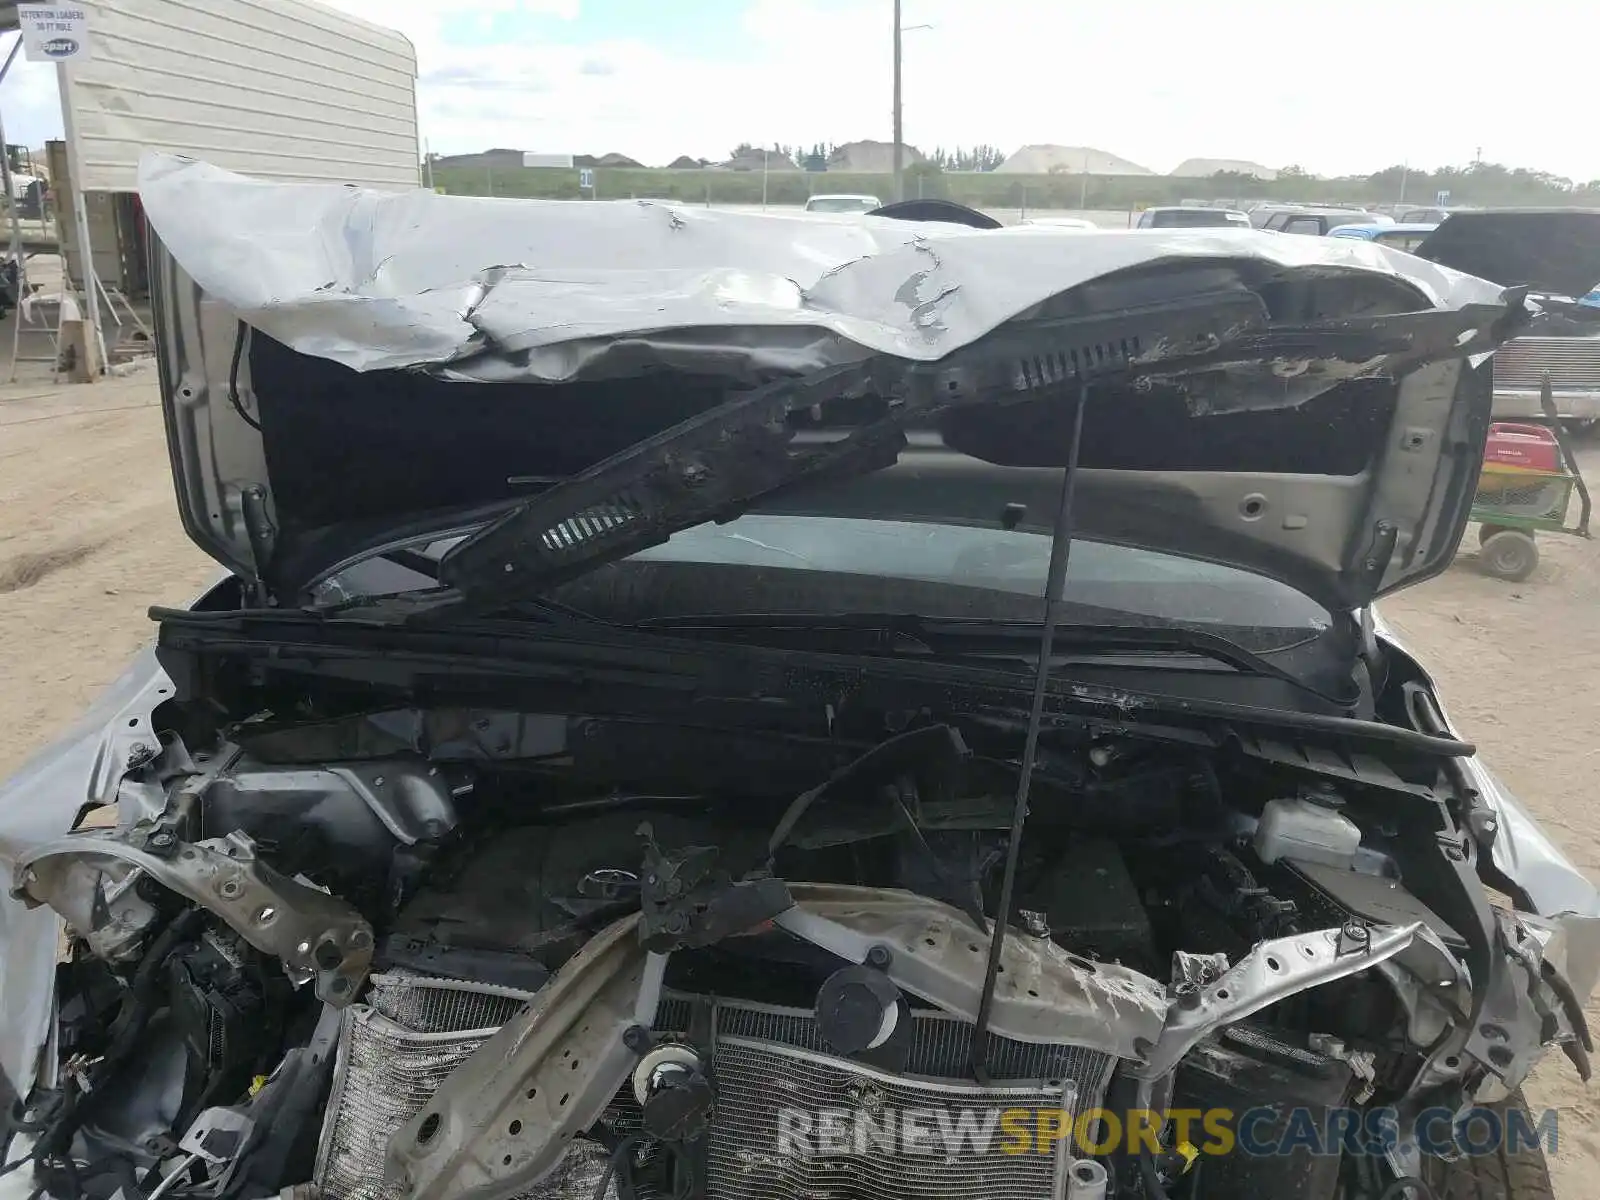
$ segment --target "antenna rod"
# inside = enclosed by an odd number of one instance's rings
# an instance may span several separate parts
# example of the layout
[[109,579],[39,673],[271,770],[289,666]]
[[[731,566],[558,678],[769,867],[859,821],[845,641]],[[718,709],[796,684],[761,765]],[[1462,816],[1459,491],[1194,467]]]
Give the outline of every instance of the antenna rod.
[[1054,634],[1062,604],[1061,597],[1070,555],[1073,505],[1088,383],[1079,381],[1057,515],[1055,519],[1044,598],[1045,604],[1037,665],[1005,863],[1000,899],[988,951],[985,977],[971,1047],[971,1065],[976,1081],[988,1085],[988,1030],[1007,926],[1010,918],[1023,829],[1025,823],[1052,660]]

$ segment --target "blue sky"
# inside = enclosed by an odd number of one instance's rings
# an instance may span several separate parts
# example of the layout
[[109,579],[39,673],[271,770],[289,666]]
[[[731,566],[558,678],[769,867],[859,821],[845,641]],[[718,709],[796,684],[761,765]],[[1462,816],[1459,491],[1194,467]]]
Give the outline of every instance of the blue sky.
[[742,15],[749,6],[745,0],[689,0],[681,5],[662,0],[594,0],[576,6],[576,15],[568,19],[518,16],[507,21],[508,30],[523,22],[530,34],[545,34],[576,44],[628,37],[687,55],[716,57],[737,54],[741,40],[740,25]]
[[[925,149],[989,142],[1005,150],[1036,142],[1094,146],[1163,172],[1189,156],[1249,159],[1275,168],[1295,162],[1320,173],[1370,171],[1405,161],[1422,166],[1464,164],[1475,156],[1586,179],[1600,178],[1600,152],[1581,103],[1593,65],[1587,38],[1570,36],[1594,0],[1524,0],[1484,21],[1485,10],[1450,0],[1342,0],[1334,9],[1264,0],[1147,0],[1135,6],[1101,0],[903,0],[905,24],[934,26],[905,35],[906,140]],[[407,33],[418,50],[421,130],[431,149],[446,153],[505,146],[546,152],[621,153],[658,165],[678,155],[721,158],[735,145],[889,138],[891,0],[328,0],[336,7]],[[51,68],[19,63],[0,91],[8,139],[36,144],[60,131]],[[1526,80],[1512,75],[1513,64],[1528,64]]]

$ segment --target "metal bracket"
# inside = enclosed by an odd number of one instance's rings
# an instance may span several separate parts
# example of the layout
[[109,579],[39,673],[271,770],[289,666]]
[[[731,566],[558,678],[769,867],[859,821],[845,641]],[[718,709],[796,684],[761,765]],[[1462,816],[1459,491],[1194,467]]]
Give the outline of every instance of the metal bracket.
[[1359,927],[1366,937],[1352,937],[1347,926],[1261,942],[1239,963],[1206,986],[1176,999],[1159,1037],[1142,1062],[1128,1070],[1133,1079],[1157,1080],[1174,1070],[1185,1053],[1208,1034],[1299,992],[1353,975],[1395,956],[1412,943],[1421,927],[1418,922],[1402,927],[1389,926]]
[[[1432,929],[1424,926],[1412,944],[1394,958],[1377,965],[1375,969],[1390,983],[1407,1016],[1407,1037],[1418,1046],[1435,1046],[1467,1014],[1471,999],[1471,980],[1460,961]],[[1432,1082],[1442,1082],[1455,1073],[1447,1073]]]
[[185,1152],[196,1155],[213,1165],[231,1161],[248,1142],[256,1122],[242,1109],[226,1107],[212,1107],[201,1112],[182,1139],[179,1148]]
[[688,947],[700,948],[758,926],[794,904],[783,881],[771,876],[735,882],[716,864],[721,853],[712,846],[692,846],[665,853],[656,843],[648,823],[639,829],[646,842],[640,891],[642,913],[641,940],[647,950],[662,953]]
[[262,578],[271,560],[276,542],[276,534],[265,490],[259,485],[253,484],[243,489],[240,498],[242,514],[251,549],[254,569],[257,578]]
[[442,1082],[427,1105],[391,1138],[385,1170],[388,1194],[408,1200],[488,1200],[522,1193],[558,1166],[575,1136],[590,1128],[631,1075],[639,1062],[630,1029],[653,1025],[668,956],[646,953],[639,940],[640,915],[636,912],[607,926],[562,966],[522,1013],[507,1023]]
[[224,838],[195,843],[176,842],[159,856],[113,835],[80,832],[41,847],[19,859],[12,895],[32,907],[48,903],[99,950],[99,945],[127,945],[147,928],[155,912],[133,885],[142,873],[218,916],[259,951],[276,956],[297,985],[315,979],[315,994],[329,1005],[342,1006],[354,998],[370,967],[374,943],[371,927],[353,906],[310,885],[283,876],[256,858],[254,842],[237,830]]
[[[797,905],[773,919],[775,925],[850,962],[863,963],[875,946],[887,947],[891,960],[883,970],[896,985],[967,1021],[975,1021],[985,978],[989,934],[957,908],[910,892],[844,885],[796,883],[788,885]],[[1129,1060],[1142,1057],[1141,1044],[1152,1042],[1160,1031],[1168,1000],[1158,981],[1121,965],[1083,960],[1049,941],[1008,933],[1004,939],[990,1025],[991,1033],[1022,1042],[1072,1042]]]

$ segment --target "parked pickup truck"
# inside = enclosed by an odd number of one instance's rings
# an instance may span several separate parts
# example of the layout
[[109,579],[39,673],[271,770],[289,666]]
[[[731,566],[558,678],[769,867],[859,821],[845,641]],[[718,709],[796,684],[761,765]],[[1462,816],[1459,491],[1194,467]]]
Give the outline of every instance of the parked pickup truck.
[[[1526,334],[1504,344],[1494,356],[1494,417],[1500,420],[1541,416],[1540,391],[1547,375],[1558,415],[1571,426],[1587,427],[1600,420],[1600,336],[1594,323],[1553,312],[1538,319]],[[1512,268],[1508,257],[1521,229],[1535,222],[1568,222],[1574,225],[1594,219],[1594,212],[1574,209],[1555,214],[1545,209],[1454,212],[1414,250],[1421,257],[1449,256],[1449,246],[1472,239],[1475,250],[1470,261],[1457,264],[1472,274],[1511,285],[1527,279],[1525,263]],[[1580,261],[1561,262],[1558,255],[1541,268],[1539,277],[1561,287],[1566,297],[1581,297],[1584,304],[1600,306],[1600,291]]]
[[[1539,319],[1524,336],[1505,343],[1494,356],[1494,416],[1499,419],[1538,418],[1542,412],[1538,394],[1548,373],[1557,416],[1572,426],[1585,427],[1600,419],[1600,335],[1593,324],[1552,313]],[[1353,224],[1330,230],[1330,237],[1360,238],[1432,259],[1444,243],[1458,242],[1467,235],[1478,236],[1475,225],[1494,230],[1493,246],[1515,237],[1521,222],[1563,218],[1529,210],[1503,210],[1492,213],[1457,211],[1438,224]],[[1501,283],[1521,283],[1524,275],[1509,274],[1493,253],[1479,253],[1471,273]],[[1570,296],[1581,296],[1582,304],[1600,307],[1600,287],[1566,269],[1561,276]],[[1585,219],[1582,211],[1574,210],[1574,219]]]

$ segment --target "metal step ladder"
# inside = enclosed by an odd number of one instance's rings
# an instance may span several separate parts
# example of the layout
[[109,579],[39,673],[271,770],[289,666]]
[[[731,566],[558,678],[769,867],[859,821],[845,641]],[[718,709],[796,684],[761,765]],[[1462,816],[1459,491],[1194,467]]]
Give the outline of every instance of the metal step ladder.
[[[15,383],[20,363],[49,363],[52,368],[52,382],[58,382],[62,374],[59,333],[62,321],[69,312],[75,315],[77,306],[74,299],[55,293],[32,293],[22,299],[13,315],[12,364],[8,382]],[[24,335],[34,343],[25,349],[23,343]],[[41,340],[48,348],[48,353],[38,344]]]
[[134,335],[147,342],[153,342],[153,333],[137,309],[122,290],[118,287],[102,285],[102,291],[107,303],[119,325],[123,323],[115,314],[119,305],[127,317]]
[[[111,353],[125,355],[154,352],[153,332],[121,288],[102,284],[97,278],[107,311],[116,327],[113,343],[109,348]],[[119,305],[126,319],[118,313]]]

